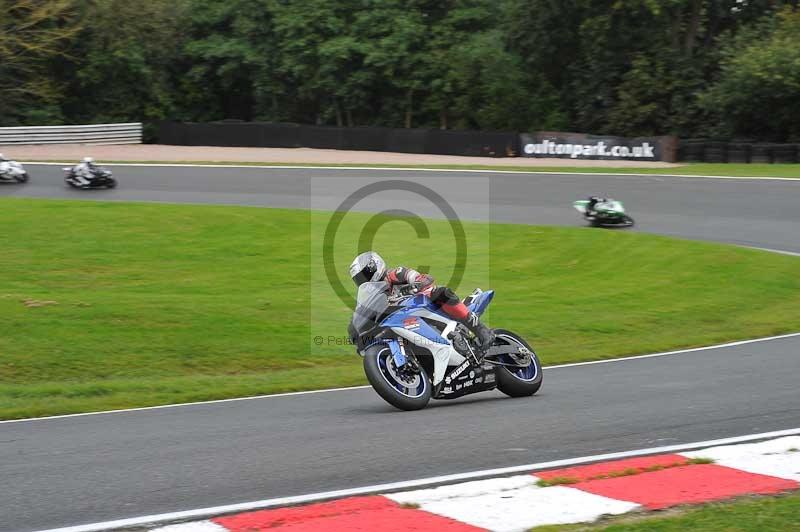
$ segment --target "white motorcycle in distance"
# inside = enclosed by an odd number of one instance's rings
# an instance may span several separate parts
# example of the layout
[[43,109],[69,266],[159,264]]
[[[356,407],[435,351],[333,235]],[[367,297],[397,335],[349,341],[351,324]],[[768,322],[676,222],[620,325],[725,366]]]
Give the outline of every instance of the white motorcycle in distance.
[[111,189],[117,187],[117,181],[113,178],[110,170],[97,166],[91,175],[82,174],[80,180],[75,171],[80,171],[77,167],[67,167],[63,168],[65,175],[65,181],[67,185],[74,188],[86,190],[91,189]]
[[15,161],[8,160],[0,161],[0,182],[5,182],[24,183],[29,180],[29,176],[23,165]]

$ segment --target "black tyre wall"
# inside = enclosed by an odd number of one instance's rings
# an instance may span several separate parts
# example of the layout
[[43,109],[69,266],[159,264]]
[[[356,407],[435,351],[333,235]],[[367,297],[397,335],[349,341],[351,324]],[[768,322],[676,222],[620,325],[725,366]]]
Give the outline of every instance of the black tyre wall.
[[363,365],[366,377],[376,392],[386,401],[393,406],[401,410],[412,411],[424,408],[430,400],[432,395],[432,385],[431,380],[424,368],[419,368],[422,374],[422,378],[428,380],[424,394],[417,398],[413,398],[405,396],[400,393],[388,384],[382,375],[377,359],[378,355],[384,351],[388,351],[389,347],[384,344],[378,344],[368,348],[364,356]]

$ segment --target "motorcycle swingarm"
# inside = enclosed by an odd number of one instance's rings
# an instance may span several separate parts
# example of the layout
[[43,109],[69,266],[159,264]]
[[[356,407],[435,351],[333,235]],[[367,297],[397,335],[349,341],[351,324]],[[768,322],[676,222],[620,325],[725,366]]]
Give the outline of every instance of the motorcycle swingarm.
[[[505,346],[495,346],[488,349],[484,356],[484,362],[495,365],[499,365],[513,367],[527,367],[530,363],[533,352],[525,347],[519,346],[503,345]],[[492,357],[497,357],[503,355],[507,355],[514,360],[521,360],[516,363],[510,363],[497,360]]]

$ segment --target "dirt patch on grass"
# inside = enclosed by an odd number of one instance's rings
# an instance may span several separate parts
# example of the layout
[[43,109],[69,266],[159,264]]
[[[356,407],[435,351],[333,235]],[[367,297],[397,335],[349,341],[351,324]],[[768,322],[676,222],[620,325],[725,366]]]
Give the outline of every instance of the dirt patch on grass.
[[27,307],[32,308],[42,307],[52,305],[57,305],[58,303],[57,301],[45,300],[26,299],[21,302]]

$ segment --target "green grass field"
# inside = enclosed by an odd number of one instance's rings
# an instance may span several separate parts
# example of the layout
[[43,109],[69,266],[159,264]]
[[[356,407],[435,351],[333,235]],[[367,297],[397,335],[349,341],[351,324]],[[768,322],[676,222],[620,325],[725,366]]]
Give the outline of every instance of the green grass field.
[[537,527],[532,530],[536,532],[676,532],[692,531],[713,532],[786,532],[800,530],[800,491],[789,495],[774,497],[758,497],[742,499],[737,501],[708,504],[695,508],[687,508],[662,512],[654,512],[615,518],[593,524]]
[[[328,336],[344,337],[350,311],[335,297],[323,274],[318,245],[330,213],[239,207],[5,199],[0,200],[0,272],[0,419],[17,418],[361,384],[365,383],[358,356],[348,346],[326,341]],[[468,262],[458,293],[465,295],[475,286],[498,290],[487,322],[520,332],[533,343],[545,364],[608,358],[800,330],[800,259],[723,245],[685,241],[621,231],[467,223]],[[393,264],[426,265],[437,278],[447,280],[454,267],[449,224],[431,220],[431,238],[418,240],[413,231],[394,231],[407,222],[395,220],[379,229],[374,246]],[[346,268],[356,251],[357,235],[370,215],[349,214],[338,236],[334,262],[347,283]],[[326,338],[325,346],[314,346],[314,336]]]
[[103,161],[104,164],[179,164],[212,165],[261,166],[351,167],[390,168],[464,170],[485,170],[558,173],[563,172],[588,174],[595,173],[630,174],[654,174],[715,176],[800,178],[800,164],[746,164],[724,163],[684,163],[680,166],[664,168],[640,167],[611,168],[607,167],[573,167],[473,165],[455,164],[433,165],[371,164],[356,164],[277,162],[244,162],[210,161],[121,161]]

